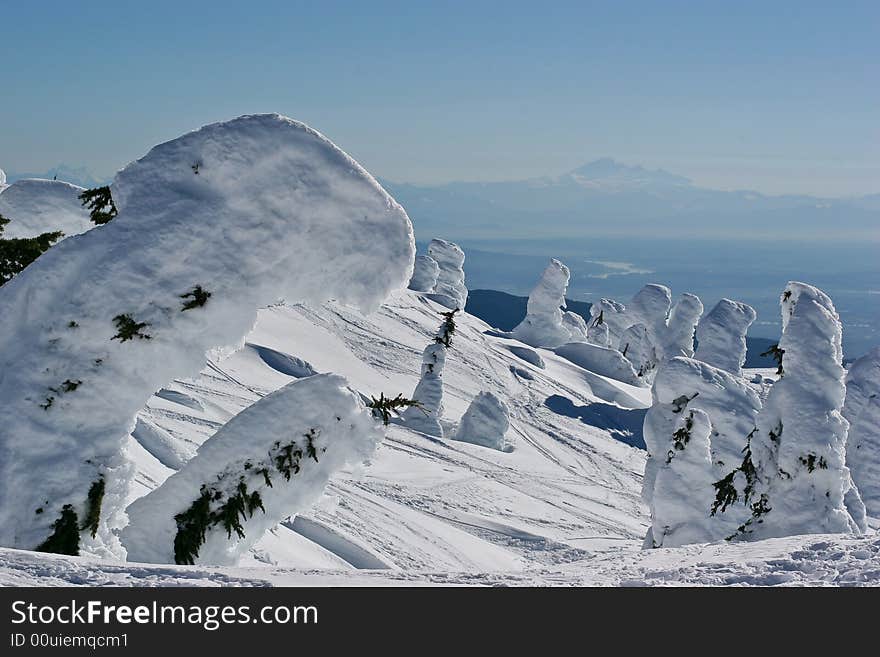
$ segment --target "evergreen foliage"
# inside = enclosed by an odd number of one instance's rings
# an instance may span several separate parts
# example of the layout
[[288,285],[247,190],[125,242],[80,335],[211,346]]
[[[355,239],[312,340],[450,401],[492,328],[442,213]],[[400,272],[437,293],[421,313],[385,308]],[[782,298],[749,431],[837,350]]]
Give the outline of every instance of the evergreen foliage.
[[456,327],[454,318],[459,309],[457,308],[447,312],[441,312],[440,315],[444,318],[444,322],[440,327],[438,334],[435,338],[435,343],[442,344],[448,348],[452,346],[452,339],[456,331]]
[[87,503],[86,516],[81,527],[82,530],[88,530],[93,538],[96,536],[99,524],[101,508],[105,492],[105,481],[102,475],[91,485],[87,495]]
[[220,475],[215,485],[202,484],[198,498],[193,501],[189,508],[175,516],[177,531],[174,541],[175,563],[193,565],[210,529],[216,526],[222,526],[230,540],[234,532],[240,539],[245,537],[243,522],[249,519],[259,510],[265,512],[259,485],[273,488],[272,473],[278,473],[287,481],[301,471],[301,462],[304,457],[318,462],[318,450],[314,441],[319,435],[317,428],[312,428],[302,436],[306,440],[303,447],[295,440],[288,443],[276,441],[268,453],[265,461],[255,464],[248,460],[243,465],[244,474],[240,474],[231,494],[223,493],[224,484],[235,472],[227,471]]
[[117,209],[113,200],[109,186],[104,186],[96,188],[85,190],[79,195],[82,206],[87,207],[90,213],[91,221],[97,225],[102,225],[107,223],[113,219],[117,214]]
[[45,541],[35,548],[35,551],[76,556],[79,556],[80,530],[77,514],[72,505],[67,504],[62,507],[61,516],[54,522],[53,532]]
[[371,397],[371,401],[366,406],[372,409],[374,416],[381,418],[385,426],[389,425],[391,417],[391,412],[410,407],[422,408],[421,403],[417,400],[405,398],[400,393],[394,398],[385,398],[384,393],[380,393],[380,398]]
[[[675,451],[679,451],[684,450],[689,441],[691,436],[690,432],[693,427],[693,412],[691,412],[685,420],[685,425],[677,430],[673,434],[673,447]],[[671,462],[674,455],[674,451],[670,450],[667,456],[667,463]]]
[[10,222],[0,214],[0,287],[30,264],[55,243],[64,236],[61,231],[43,233],[35,237],[25,238],[3,239],[2,235],[5,225]]
[[181,299],[189,299],[189,301],[184,301],[181,312],[204,306],[212,294],[204,290],[201,285],[196,285],[193,290],[180,296]]
[[779,348],[778,343],[770,346],[768,350],[759,354],[763,357],[772,357],[777,364],[777,375],[783,376],[784,372],[783,365],[783,356],[786,350]]
[[151,339],[150,335],[141,332],[140,331],[151,324],[144,322],[138,323],[128,314],[121,314],[116,316],[113,320],[116,326],[118,332],[110,340],[118,339],[122,342],[132,339],[136,337],[140,339]]

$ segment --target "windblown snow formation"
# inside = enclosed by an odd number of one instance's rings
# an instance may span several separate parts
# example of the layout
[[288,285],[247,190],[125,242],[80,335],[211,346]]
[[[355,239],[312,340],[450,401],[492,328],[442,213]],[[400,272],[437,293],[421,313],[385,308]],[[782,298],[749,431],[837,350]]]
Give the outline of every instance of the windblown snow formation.
[[0,214],[10,221],[4,232],[4,237],[8,239],[34,237],[46,232],[62,231],[65,236],[77,235],[94,227],[90,220],[89,211],[82,207],[79,195],[84,189],[65,182],[39,179],[20,180],[5,188],[0,183]]
[[331,475],[347,465],[355,465],[370,458],[384,435],[358,395],[347,387],[346,379],[338,375],[321,374],[295,381],[264,397],[231,419],[200,447],[196,456],[155,490],[128,507],[130,523],[121,534],[130,561],[157,563],[191,563],[233,565],[265,532],[284,519],[310,507],[319,499]]
[[414,245],[412,226],[405,212],[362,167],[318,132],[301,123],[275,114],[247,116],[207,126],[158,146],[120,172],[112,185],[119,214],[110,223],[59,243],[0,290],[0,545],[72,552],[77,541],[76,528],[84,551],[120,557],[124,554],[112,529],[122,527],[131,467],[121,445],[135,425],[135,416],[153,393],[174,378],[197,374],[209,349],[238,345],[254,323],[257,309],[278,300],[320,303],[331,298],[369,310],[377,307],[391,290],[405,286],[412,272]]

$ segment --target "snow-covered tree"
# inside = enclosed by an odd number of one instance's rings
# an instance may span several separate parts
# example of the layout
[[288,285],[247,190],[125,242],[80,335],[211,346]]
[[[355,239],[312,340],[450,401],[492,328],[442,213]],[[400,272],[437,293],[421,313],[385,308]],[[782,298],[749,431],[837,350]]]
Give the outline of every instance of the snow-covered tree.
[[453,438],[460,441],[467,442],[502,451],[512,451],[512,446],[505,437],[510,425],[509,418],[510,411],[506,403],[493,393],[484,391],[479,393],[473,400],[462,418]]
[[880,519],[880,346],[854,362],[850,367],[846,377],[846,393],[842,414],[850,422],[846,450],[846,461],[859,492],[869,515]]
[[564,312],[565,304],[565,296],[570,276],[569,268],[558,260],[552,258],[534,289],[530,293],[527,305],[527,314],[523,321],[512,330],[511,336],[534,347],[554,348],[569,342],[586,341],[586,326],[582,319],[578,317],[579,322]]
[[433,292],[436,286],[439,274],[439,265],[430,255],[420,255],[416,257],[412,276],[409,283],[408,288],[418,292]]
[[625,311],[625,306],[619,302],[606,298],[602,298],[598,302],[591,304],[590,310],[591,318],[588,324],[588,341],[597,345],[616,348],[624,331],[630,326]]
[[622,333],[618,347],[618,351],[629,361],[639,377],[646,381],[651,381],[659,360],[655,344],[651,339],[647,328],[639,322],[630,326]]
[[709,542],[717,539],[706,504],[713,491],[713,478],[710,451],[710,438],[712,427],[708,414],[696,408],[678,411],[662,446],[655,481],[651,518],[652,524],[646,543],[647,547],[674,547],[692,543]]
[[5,284],[47,250],[64,235],[60,231],[43,233],[34,237],[8,239],[4,238],[4,230],[9,221],[0,213],[0,286]]
[[706,414],[711,424],[709,474],[715,488],[700,490],[699,499],[690,500],[687,504],[698,504],[703,511],[704,531],[710,532],[714,540],[720,540],[730,535],[749,515],[745,504],[752,482],[749,454],[749,437],[753,433],[757,416],[761,406],[759,395],[744,379],[692,358],[676,357],[666,362],[658,372],[652,388],[652,404],[645,417],[644,434],[648,455],[643,482],[642,497],[651,509],[655,502],[655,484],[656,474],[665,461],[668,451],[667,446],[683,415],[692,410],[700,410]]
[[268,530],[286,518],[308,509],[319,499],[331,475],[343,467],[369,460],[382,438],[380,424],[341,375],[321,374],[295,381],[261,399],[231,419],[200,447],[197,454],[160,486],[128,507],[130,522],[121,535],[130,562],[234,565]]
[[844,463],[848,425],[841,413],[845,396],[841,324],[831,299],[822,291],[805,283],[789,282],[781,297],[783,331],[779,346],[783,354],[784,376],[772,386],[757,421],[757,429],[751,440],[751,449],[757,480],[751,507],[751,515],[736,534],[736,538],[761,538],[813,533],[845,533],[858,531],[858,525],[845,506],[845,496],[851,484],[850,472]]
[[659,361],[662,357],[662,346],[664,342],[672,302],[670,288],[657,284],[648,284],[643,287],[630,301],[626,306],[626,311],[629,321],[629,325],[641,324],[645,327],[649,342],[658,352],[655,360]]
[[752,307],[744,303],[722,298],[711,311],[700,320],[696,330],[696,338],[698,345],[696,352],[696,358],[713,366],[738,376],[742,376],[742,367],[746,358],[746,336],[748,329],[758,316]]
[[[135,417],[153,393],[175,378],[191,377],[202,369],[207,350],[238,344],[254,323],[257,310],[279,299],[318,304],[332,298],[368,311],[377,307],[392,290],[404,287],[411,272],[415,248],[411,224],[405,212],[359,164],[310,127],[277,115],[254,115],[208,126],[158,146],[117,174],[112,186],[119,215],[105,226],[59,242],[0,290],[0,509],[0,546],[74,550],[75,538],[83,552],[120,557],[123,553],[113,529],[126,525],[124,510],[133,469],[123,445],[135,425]],[[203,306],[184,309],[184,298],[198,286],[211,295]]]
[[443,372],[447,347],[439,342],[426,346],[422,358],[421,377],[411,397],[418,402],[418,406],[411,407],[404,410],[402,418],[405,425],[415,430],[432,436],[443,437],[444,431],[440,421],[443,414]]
[[7,180],[5,172],[1,169],[0,170],[0,192],[2,192],[8,185],[6,184],[6,180]]
[[434,238],[428,246],[428,255],[438,264],[438,275],[433,291],[433,299],[450,309],[464,310],[466,305],[468,293],[463,266],[465,255],[463,251],[457,244],[440,239]]
[[694,355],[694,335],[697,324],[703,312],[703,305],[698,296],[688,293],[683,293],[672,307],[669,318],[662,337],[662,355],[664,359],[680,356],[690,357]]

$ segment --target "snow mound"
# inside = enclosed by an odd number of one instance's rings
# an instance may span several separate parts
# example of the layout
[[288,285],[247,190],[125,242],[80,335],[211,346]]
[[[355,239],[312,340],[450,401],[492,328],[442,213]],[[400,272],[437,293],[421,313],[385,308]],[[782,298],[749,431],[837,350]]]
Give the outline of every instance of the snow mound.
[[510,333],[511,337],[534,347],[555,348],[565,343],[577,341],[587,341],[586,326],[581,317],[574,318],[574,313],[562,313],[565,306],[565,296],[570,276],[569,268],[558,260],[552,258],[534,289],[530,293],[527,305],[527,316]]
[[541,356],[535,351],[527,347],[516,345],[511,345],[507,347],[513,355],[541,369],[545,369],[545,364]]
[[436,286],[439,274],[439,266],[436,260],[428,255],[418,255],[415,260],[413,273],[408,286],[409,289],[420,292],[433,292]]
[[131,474],[123,443],[135,426],[135,417],[153,393],[175,378],[199,373],[208,349],[240,345],[254,323],[258,309],[279,299],[319,303],[330,298],[368,310],[375,309],[391,290],[405,286],[411,274],[415,248],[412,227],[405,212],[360,165],[317,132],[303,124],[278,115],[253,115],[207,126],[156,147],[117,174],[113,188],[119,215],[106,226],[63,240],[0,290],[0,545],[33,549],[50,535],[65,506],[83,518],[90,488],[103,480],[106,490],[95,535],[81,534],[83,551],[121,557],[122,551],[112,530],[125,524],[123,506]]
[[93,228],[88,211],[83,207],[78,197],[84,189],[65,182],[39,179],[27,179],[18,181],[7,187],[0,186],[0,214],[11,222],[4,229],[4,238],[9,239],[34,237],[43,233],[61,231],[67,236],[79,234]]
[[466,442],[502,451],[512,451],[512,447],[504,437],[510,426],[509,418],[510,412],[507,404],[494,394],[490,392],[482,391],[474,399],[463,416],[454,437],[455,440]]
[[307,509],[320,498],[331,475],[347,465],[353,465],[370,459],[383,435],[358,395],[347,388],[347,382],[342,376],[322,374],[294,382],[263,398],[234,417],[201,446],[197,454],[184,467],[151,493],[135,501],[128,509],[130,524],[122,531],[122,540],[131,561],[154,563],[182,563],[179,547],[189,529],[188,518],[182,518],[193,503],[205,497],[209,498],[211,512],[217,513],[240,493],[250,501],[255,493],[259,495],[259,507],[237,511],[241,533],[225,529],[222,522],[210,525],[193,563],[232,565],[271,528],[283,519]]
[[757,317],[755,310],[747,304],[723,298],[699,323],[696,330],[697,349],[696,356],[699,360],[738,376],[742,375],[742,368],[746,358],[746,336],[748,329]]
[[850,423],[846,449],[846,461],[869,515],[873,517],[880,517],[880,348],[875,348],[850,366],[846,379],[846,394],[842,414]]
[[617,380],[631,385],[645,387],[645,381],[637,375],[629,360],[618,350],[584,342],[572,342],[558,347],[554,350],[556,354],[577,365],[591,372]]
[[438,303],[452,310],[465,308],[468,294],[463,267],[465,255],[462,249],[456,244],[440,239],[435,238],[429,243],[428,254],[438,265],[438,274],[432,297]]
[[756,491],[759,496],[752,510],[752,518],[740,534],[746,537],[761,538],[806,533],[844,533],[857,531],[864,519],[853,519],[845,505],[845,497],[851,485],[850,473],[844,462],[848,425],[841,413],[845,396],[841,324],[831,299],[822,291],[805,283],[789,282],[781,297],[783,331],[779,346],[783,351],[783,376],[771,388],[757,422],[757,428],[751,444],[759,484]]

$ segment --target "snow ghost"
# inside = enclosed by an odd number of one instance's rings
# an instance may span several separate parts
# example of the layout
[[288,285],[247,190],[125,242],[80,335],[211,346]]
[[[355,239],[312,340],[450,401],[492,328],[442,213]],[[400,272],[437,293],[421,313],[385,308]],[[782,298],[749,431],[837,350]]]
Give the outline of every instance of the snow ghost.
[[523,321],[511,331],[511,336],[534,347],[554,348],[566,343],[576,341],[586,341],[586,326],[583,320],[572,313],[564,313],[565,296],[570,276],[568,266],[553,258],[544,271],[538,283],[529,295],[527,306],[527,314]]
[[439,274],[439,265],[431,256],[425,255],[416,256],[413,274],[407,287],[411,290],[419,292],[433,292],[435,288]]
[[457,309],[464,311],[466,305],[468,293],[465,283],[465,277],[463,269],[465,254],[457,244],[439,239],[434,239],[429,243],[428,254],[438,265],[438,275],[433,291],[433,299],[451,310]]
[[699,323],[696,330],[697,347],[696,356],[699,360],[738,376],[742,376],[742,367],[746,358],[746,336],[748,329],[755,320],[757,315],[754,309],[747,304],[723,298]]
[[0,499],[0,546],[123,557],[115,530],[127,524],[124,510],[133,471],[124,444],[135,425],[135,417],[151,395],[173,379],[193,376],[203,368],[206,351],[239,343],[255,322],[257,310],[283,297],[290,302],[322,303],[331,297],[368,311],[376,308],[392,290],[404,287],[412,270],[415,248],[412,226],[405,212],[360,165],[307,125],[277,115],[252,115],[210,125],[158,146],[117,174],[112,188],[119,214],[105,226],[59,242],[0,290]]
[[858,531],[858,524],[845,507],[845,497],[851,485],[850,473],[845,464],[845,457],[848,423],[841,413],[845,395],[841,324],[831,299],[822,291],[805,283],[789,282],[781,297],[783,333],[778,347],[782,350],[783,375],[771,388],[758,419],[751,446],[757,480],[750,518],[737,535],[743,538],[761,538],[814,533],[846,533]]

